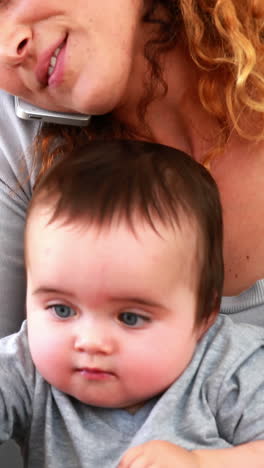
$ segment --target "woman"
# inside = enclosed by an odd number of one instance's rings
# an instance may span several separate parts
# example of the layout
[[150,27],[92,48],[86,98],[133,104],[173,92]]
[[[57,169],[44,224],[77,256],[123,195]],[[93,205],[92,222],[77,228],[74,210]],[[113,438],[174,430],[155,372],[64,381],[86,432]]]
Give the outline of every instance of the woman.
[[40,106],[59,111],[76,111],[95,115],[89,127],[84,130],[55,126],[43,127],[34,145],[43,157],[32,170],[32,158],[27,150],[32,144],[39,126],[15,118],[12,97],[3,93],[1,123],[1,193],[0,197],[1,221],[0,234],[1,244],[0,281],[2,294],[0,328],[2,336],[16,330],[23,317],[25,284],[23,269],[23,229],[25,213],[37,171],[43,172],[57,155],[88,138],[134,138],[160,142],[183,150],[200,162],[207,165],[218,184],[223,202],[225,229],[225,281],[223,311],[233,314],[234,318],[264,325],[264,245],[263,241],[264,197],[263,185],[264,177],[264,11],[263,0],[107,0],[99,1],[89,0],[48,0],[41,2],[34,0],[16,0],[2,4],[0,11],[0,88]]

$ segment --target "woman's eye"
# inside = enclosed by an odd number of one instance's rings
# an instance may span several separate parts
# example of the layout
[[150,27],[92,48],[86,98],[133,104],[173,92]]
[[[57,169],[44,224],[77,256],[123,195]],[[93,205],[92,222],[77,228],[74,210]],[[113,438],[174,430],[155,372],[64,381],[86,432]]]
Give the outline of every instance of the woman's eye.
[[61,304],[57,304],[49,307],[51,309],[52,309],[55,315],[60,318],[65,319],[72,317],[75,315],[76,315],[76,313],[71,307]]
[[139,327],[143,326],[146,322],[149,322],[149,318],[141,315],[134,312],[124,312],[120,314],[118,318],[120,322],[124,323],[126,326],[131,327]]

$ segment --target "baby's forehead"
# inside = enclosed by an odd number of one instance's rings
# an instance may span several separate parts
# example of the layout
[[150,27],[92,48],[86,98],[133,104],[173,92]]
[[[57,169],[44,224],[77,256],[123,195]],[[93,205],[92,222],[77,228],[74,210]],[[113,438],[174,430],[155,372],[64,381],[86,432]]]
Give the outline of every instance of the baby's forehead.
[[37,204],[32,205],[29,210],[27,214],[26,224],[25,229],[25,235],[32,235],[32,229],[38,228],[41,230],[43,230],[47,228],[50,221],[51,221],[54,211],[54,209],[52,205],[46,204],[44,205],[36,203]]
[[[68,222],[63,216],[53,219],[53,211],[48,207],[41,207],[35,206],[31,212],[28,220],[25,247],[27,260],[39,254],[38,250],[42,252],[42,259],[44,250],[54,252],[54,259],[63,245],[79,253],[78,245],[82,245],[89,261],[91,259],[95,250],[100,258],[108,254],[107,252],[115,252],[116,256],[123,256],[134,251],[135,258],[139,253],[159,268],[159,262],[171,264],[171,259],[176,264],[193,266],[187,270],[192,271],[197,262],[197,253],[199,252],[197,228],[193,220],[186,216],[181,216],[177,223],[164,223],[160,220],[154,219],[150,223],[136,215],[130,224],[127,219],[115,218],[110,225],[99,225],[83,218]],[[90,246],[87,250],[85,245]]]
[[49,229],[51,225],[53,230],[68,230],[69,228],[85,231],[91,229],[98,232],[98,234],[106,236],[112,231],[121,227],[134,234],[135,238],[151,231],[162,239],[173,236],[177,239],[180,233],[188,239],[190,235],[197,237],[199,233],[199,228],[197,219],[189,213],[184,212],[181,208],[177,214],[177,219],[169,218],[162,218],[150,212],[148,216],[146,216],[136,209],[130,216],[121,213],[117,210],[110,219],[100,220],[99,216],[91,217],[89,211],[86,216],[82,211],[81,215],[69,213],[65,210],[57,214],[55,201],[54,203],[39,204],[35,204],[28,213],[26,226],[29,237],[32,228],[44,231]]
[[105,285],[114,284],[114,278],[118,286],[124,275],[126,276],[131,287],[135,285],[148,285],[155,290],[158,284],[163,284],[164,294],[166,294],[167,280],[169,285],[179,282],[187,286],[196,287],[197,282],[196,267],[197,236],[193,227],[185,221],[181,223],[180,227],[157,223],[154,227],[144,221],[135,221],[133,230],[126,222],[121,220],[110,226],[101,229],[97,226],[82,222],[64,224],[62,219],[57,219],[49,224],[50,212],[36,210],[29,221],[26,249],[27,253],[27,271],[30,278],[43,277],[44,273],[51,282],[51,273],[59,276],[70,270],[80,273],[79,282],[91,277],[95,283],[96,278],[100,278],[101,288]]

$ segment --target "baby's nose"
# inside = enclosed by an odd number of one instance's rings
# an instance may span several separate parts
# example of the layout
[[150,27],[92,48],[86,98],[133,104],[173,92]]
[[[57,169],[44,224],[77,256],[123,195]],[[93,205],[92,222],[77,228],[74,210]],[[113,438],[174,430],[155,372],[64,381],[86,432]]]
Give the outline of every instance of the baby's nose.
[[110,336],[110,332],[103,327],[97,326],[93,326],[82,329],[76,336],[74,346],[75,350],[81,352],[85,352],[91,354],[104,354],[108,355],[113,353],[116,345],[114,339]]

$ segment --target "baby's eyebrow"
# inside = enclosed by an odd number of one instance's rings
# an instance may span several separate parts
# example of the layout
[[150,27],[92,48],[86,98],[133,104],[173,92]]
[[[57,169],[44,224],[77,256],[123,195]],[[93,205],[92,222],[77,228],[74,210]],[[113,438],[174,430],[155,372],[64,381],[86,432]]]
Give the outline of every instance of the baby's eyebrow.
[[55,288],[47,286],[41,286],[32,291],[32,295],[49,294],[61,294],[69,296],[73,296],[73,294],[68,290],[58,289],[60,288]]
[[[115,296],[109,296],[108,299],[109,301],[118,303],[118,302],[122,303],[127,303],[134,304],[138,306],[149,307],[164,309],[164,306],[165,305],[146,297],[135,296],[131,296],[122,294]],[[71,291],[63,289],[46,286],[41,286],[32,291],[32,295],[45,295],[49,294],[62,295],[70,297],[74,297],[74,295]]]
[[128,302],[133,303],[144,306],[149,306],[153,307],[158,308],[164,307],[161,303],[154,301],[151,299],[141,297],[131,296],[118,296],[116,297],[112,295],[110,299],[114,302]]

